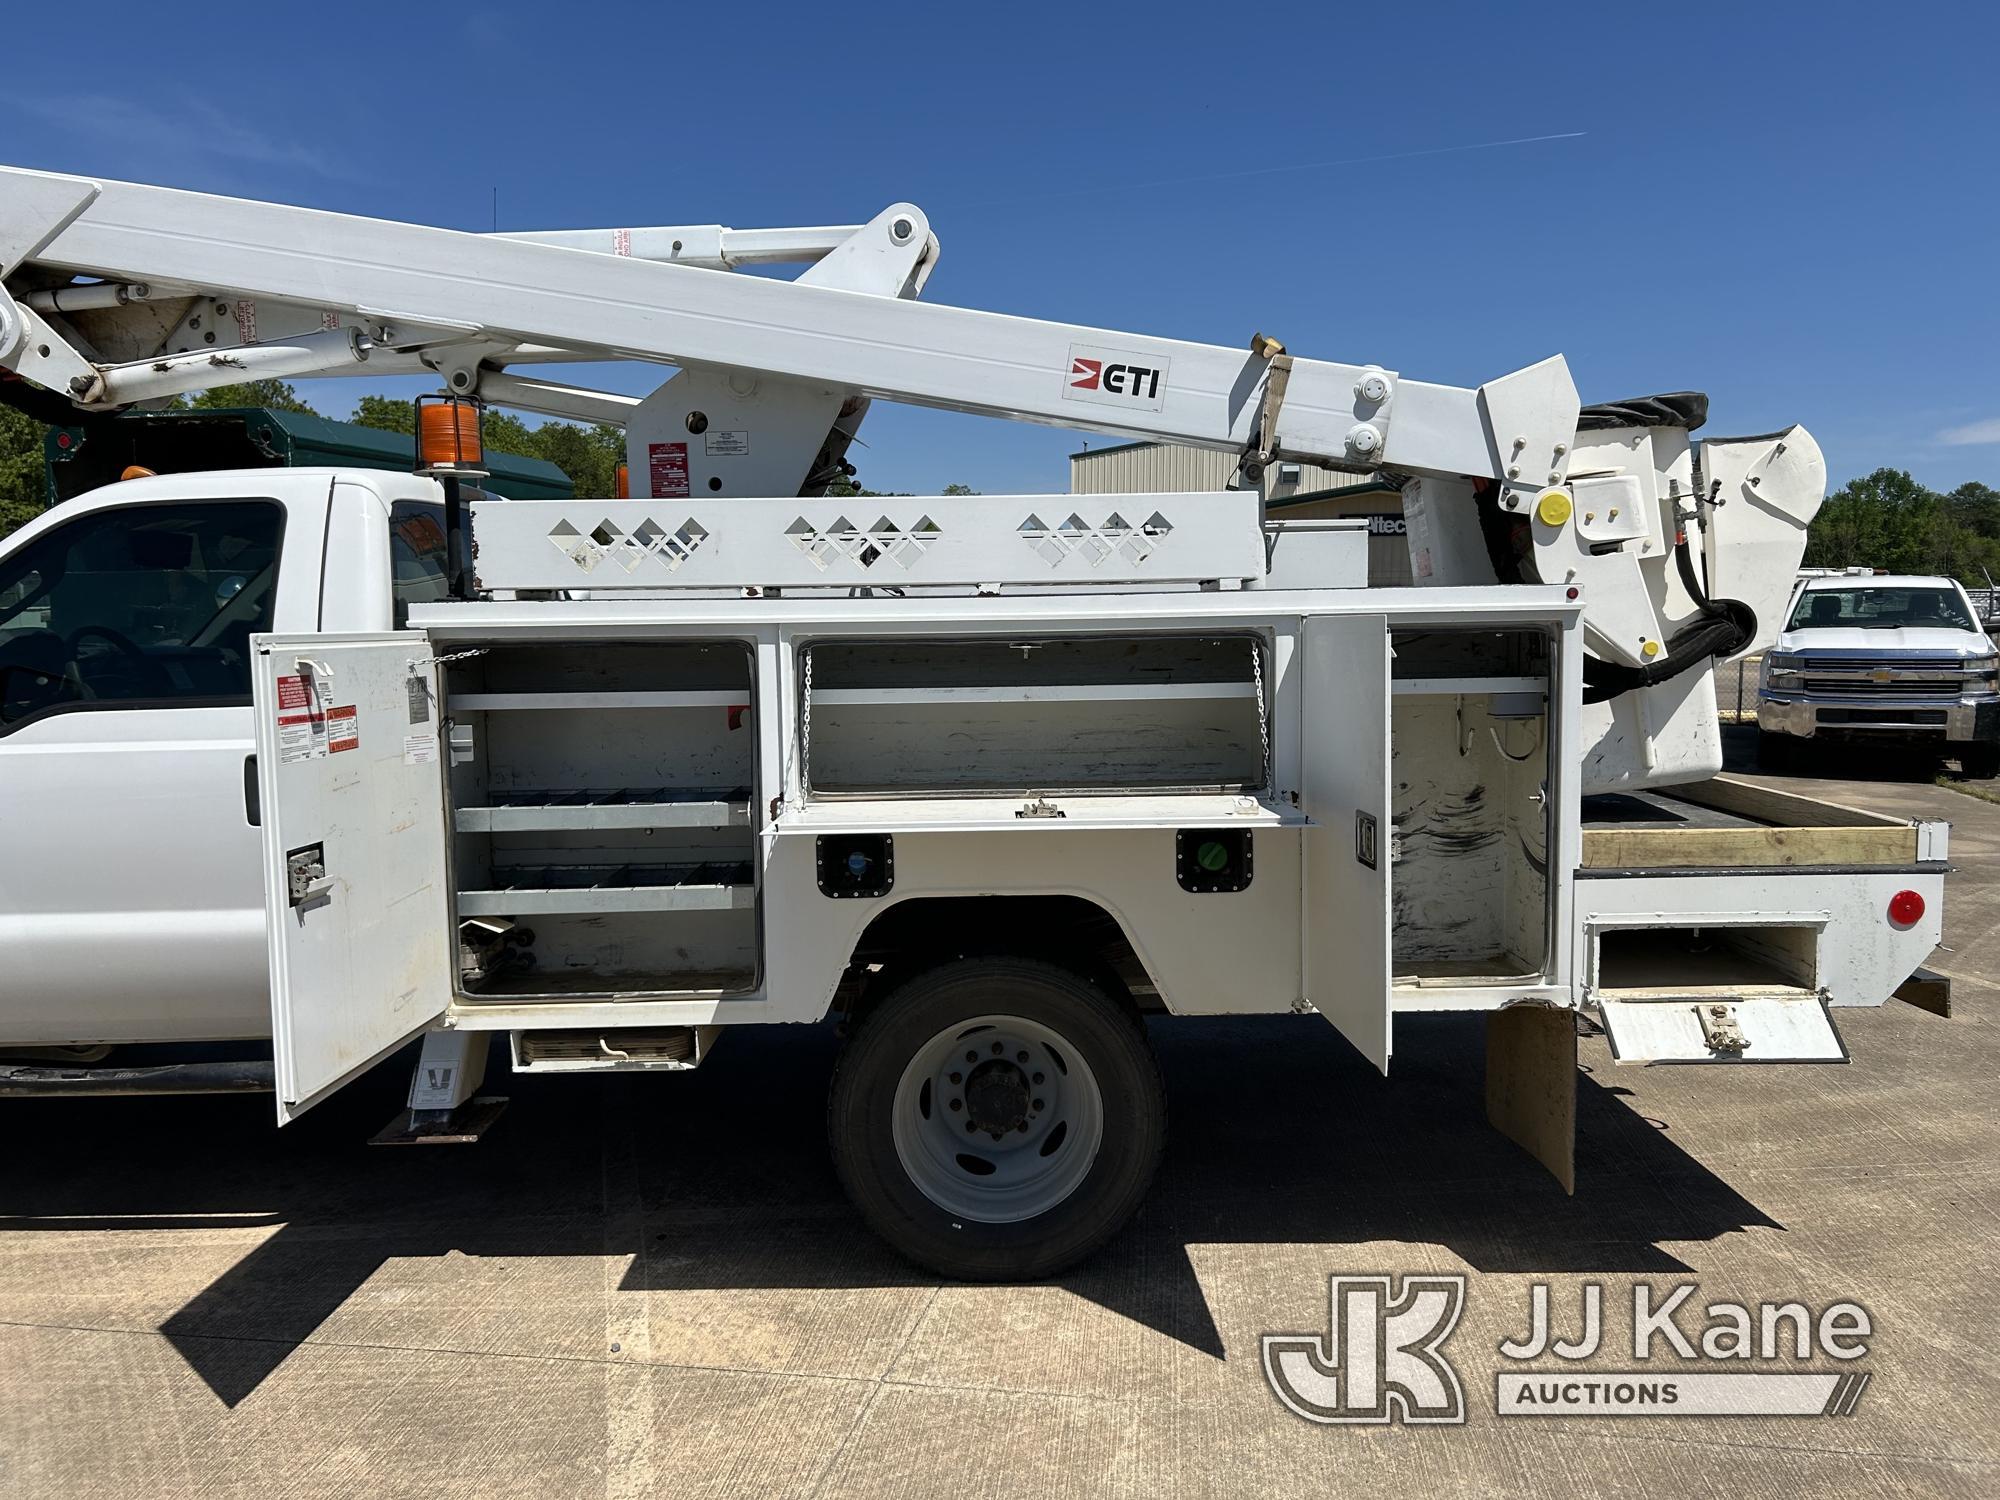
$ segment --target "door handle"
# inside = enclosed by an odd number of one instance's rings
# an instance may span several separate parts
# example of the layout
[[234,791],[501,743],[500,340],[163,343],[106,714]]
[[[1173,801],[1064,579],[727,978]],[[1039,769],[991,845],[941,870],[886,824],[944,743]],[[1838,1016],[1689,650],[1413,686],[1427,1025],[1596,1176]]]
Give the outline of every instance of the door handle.
[[252,754],[244,758],[243,789],[246,823],[253,827],[261,826],[261,814],[258,771],[256,755]]

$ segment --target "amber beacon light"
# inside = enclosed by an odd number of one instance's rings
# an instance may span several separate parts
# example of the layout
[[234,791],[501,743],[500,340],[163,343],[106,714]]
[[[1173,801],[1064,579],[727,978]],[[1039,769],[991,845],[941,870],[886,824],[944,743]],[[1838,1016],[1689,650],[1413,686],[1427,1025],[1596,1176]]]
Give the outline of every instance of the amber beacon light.
[[483,465],[483,449],[481,433],[482,403],[462,397],[436,395],[419,397],[415,403],[417,451],[416,472],[442,477],[482,477],[488,472]]

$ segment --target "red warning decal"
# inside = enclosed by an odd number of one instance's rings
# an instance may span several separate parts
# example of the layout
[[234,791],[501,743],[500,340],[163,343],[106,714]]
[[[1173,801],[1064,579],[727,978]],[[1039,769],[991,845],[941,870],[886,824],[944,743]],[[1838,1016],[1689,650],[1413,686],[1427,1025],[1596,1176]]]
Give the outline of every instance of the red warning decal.
[[688,452],[688,446],[684,441],[648,444],[649,476],[649,494],[654,497],[687,497],[691,494]]
[[327,720],[315,701],[315,684],[308,676],[302,674],[277,677],[277,746],[280,763],[290,763],[326,754]]
[[337,753],[357,749],[359,745],[357,709],[354,705],[330,708],[327,717],[328,753]]

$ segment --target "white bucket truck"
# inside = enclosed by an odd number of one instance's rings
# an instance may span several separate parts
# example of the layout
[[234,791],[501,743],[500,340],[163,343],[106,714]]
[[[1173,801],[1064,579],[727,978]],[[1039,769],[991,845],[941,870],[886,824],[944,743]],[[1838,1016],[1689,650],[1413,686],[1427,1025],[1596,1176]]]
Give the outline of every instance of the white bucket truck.
[[[63,504],[0,547],[0,1048],[9,1092],[232,1086],[256,1072],[128,1061],[118,1048],[267,1038],[281,1121],[421,1035],[411,1129],[462,1130],[494,1038],[523,1072],[685,1071],[735,1026],[847,1020],[828,1116],[835,1164],[866,1220],[918,1262],[958,1276],[1042,1277],[1089,1253],[1134,1211],[1163,1145],[1164,1103],[1146,1017],[1315,1012],[1386,1071],[1401,1013],[1485,1013],[1493,1122],[1571,1183],[1577,1011],[1599,1014],[1622,1063],[1841,1061],[1833,1007],[1882,1004],[1938,939],[1946,833],[1721,778],[1713,665],[1770,641],[1825,476],[1806,432],[1693,444],[1704,403],[1686,395],[1582,409],[1560,358],[1467,390],[1291,356],[1269,338],[1240,351],[920,303],[938,248],[920,211],[899,203],[860,227],[740,232],[709,226],[487,237],[80,178],[0,170],[0,354],[18,405],[94,413],[252,374],[437,373],[446,395],[420,410],[427,477],[294,469],[143,476]],[[879,397],[1237,451],[1245,487],[1219,494],[825,497],[868,402]],[[460,487],[479,470],[474,398],[624,424],[638,499],[509,502]],[[1266,524],[1256,480],[1279,457],[1389,474],[1405,491],[1417,588],[1368,589],[1363,530]],[[614,359],[678,367],[643,401],[515,374],[536,362]],[[796,282],[729,272],[771,260],[808,263]]]

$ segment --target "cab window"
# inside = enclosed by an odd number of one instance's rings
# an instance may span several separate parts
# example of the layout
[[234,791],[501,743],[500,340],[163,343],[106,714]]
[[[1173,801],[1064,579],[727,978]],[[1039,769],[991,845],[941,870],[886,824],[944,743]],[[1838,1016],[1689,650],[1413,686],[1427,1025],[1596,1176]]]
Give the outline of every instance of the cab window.
[[1858,586],[1849,588],[1826,588],[1805,590],[1798,597],[1786,629],[1849,627],[1888,629],[1906,627],[1947,628],[1971,631],[1976,628],[1959,595],[1953,590],[1936,588]]
[[283,506],[267,499],[132,506],[82,515],[0,560],[0,727],[53,708],[129,704],[166,707],[250,702],[250,635],[272,628],[284,518]]
[[441,504],[401,500],[392,505],[390,516],[390,548],[395,627],[402,628],[406,623],[410,604],[445,600],[448,596],[444,510]]

